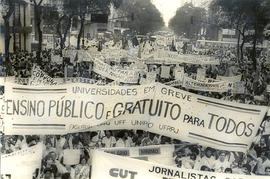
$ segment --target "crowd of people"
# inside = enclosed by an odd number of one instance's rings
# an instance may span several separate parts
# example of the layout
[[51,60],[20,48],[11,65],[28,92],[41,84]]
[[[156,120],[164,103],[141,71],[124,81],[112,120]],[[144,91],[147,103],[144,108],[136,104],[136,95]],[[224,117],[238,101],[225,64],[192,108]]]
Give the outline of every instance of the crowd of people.
[[[64,135],[29,135],[3,136],[2,141],[1,154],[7,154],[31,147],[40,143],[43,143],[43,152],[41,161],[41,167],[34,172],[34,177],[45,178],[49,176],[56,178],[69,178],[73,179],[80,178],[89,178],[91,173],[91,149],[107,148],[116,148],[158,145],[174,145],[175,150],[171,155],[176,167],[188,169],[192,169],[204,171],[229,173],[251,175],[270,175],[270,144],[269,135],[265,135],[265,131],[258,136],[259,141],[254,141],[248,153],[246,154],[240,152],[224,151],[198,145],[174,139],[168,137],[153,133],[140,130],[102,130],[98,131],[92,131],[68,134]],[[64,151],[68,149],[72,149],[80,151],[76,155],[80,158],[79,162],[73,165],[67,164],[66,165]],[[268,117],[265,121],[269,121]]]
[[[258,140],[253,143],[250,150],[247,154],[217,150],[207,147],[203,147],[196,144],[192,144],[156,134],[139,130],[130,130],[98,131],[85,132],[62,135],[39,136],[33,135],[3,136],[2,141],[1,154],[7,154],[42,143],[44,147],[40,170],[36,171],[35,177],[44,178],[89,178],[91,171],[91,159],[90,150],[97,148],[126,147],[157,145],[175,145],[175,151],[172,157],[175,162],[175,166],[190,169],[218,172],[243,174],[270,175],[270,117],[266,117],[264,120],[258,133]],[[143,79],[148,72],[156,72],[156,82],[164,83],[175,80],[175,69],[180,66],[184,68],[184,74],[191,76],[196,73],[198,68],[202,68],[206,69],[206,78],[216,79],[217,75],[221,76],[242,75],[241,81],[245,83],[246,92],[243,94],[234,94],[230,92],[219,93],[217,92],[205,92],[194,90],[186,89],[180,86],[178,88],[198,94],[209,97],[249,104],[264,105],[270,105],[269,95],[265,87],[270,83],[270,71],[268,66],[264,64],[266,57],[264,53],[257,57],[256,70],[247,52],[244,55],[244,62],[241,63],[237,61],[235,48],[227,47],[215,47],[204,51],[192,50],[186,53],[197,55],[206,55],[214,57],[221,63],[218,65],[198,65],[183,63],[185,64],[145,64],[144,72],[140,73],[137,85],[141,84]],[[52,78],[57,78],[78,77],[92,79],[102,85],[111,83],[113,80],[103,77],[92,70],[94,62],[79,60],[77,54],[73,60],[67,57],[62,57],[62,63],[55,62],[52,58],[59,55],[59,51],[49,50],[44,50],[41,54],[42,59],[39,64],[40,68]],[[10,60],[12,67],[6,75],[18,78],[30,78],[33,65],[37,62],[37,57],[36,53],[32,53],[20,51],[10,55]],[[64,163],[64,149],[73,149],[80,150],[80,159],[77,164],[71,165]],[[127,69],[135,63],[124,59],[118,62],[110,61],[105,62],[113,66],[117,66],[120,68]],[[162,66],[168,66],[170,69],[170,75],[165,79],[160,76]],[[178,48],[178,54],[185,53]],[[154,53],[154,48],[150,48],[150,53]],[[253,97],[258,95],[260,98]],[[125,85],[123,82],[119,85]],[[99,51],[103,51],[100,47]]]
[[[267,91],[267,85],[270,84],[270,72],[268,64],[265,63],[267,57],[263,50],[257,58],[256,67],[254,69],[254,64],[247,52],[243,56],[243,62],[238,62],[236,56],[236,52],[235,48],[229,47],[212,47],[207,50],[207,55],[212,56],[219,60],[219,65],[203,65],[197,64],[197,65],[185,63],[179,64],[145,64],[144,72],[140,72],[137,85],[142,83],[146,77],[147,72],[156,72],[156,77],[155,82],[163,83],[175,80],[175,71],[179,66],[184,68],[185,75],[192,77],[197,72],[198,68],[202,68],[206,70],[205,78],[213,79],[215,80],[217,76],[231,76],[242,75],[241,81],[245,86],[245,94],[234,94],[229,91],[224,93],[212,92],[204,92],[196,90],[186,89],[180,86],[176,87],[178,88],[202,95],[211,97],[221,99],[243,103],[261,105],[269,105],[269,94]],[[114,81],[92,71],[95,59],[88,61],[78,60],[79,56],[76,56],[74,60],[67,57],[61,57],[62,61],[61,63],[54,62],[52,59],[59,55],[59,51],[45,50],[41,54],[42,59],[39,65],[43,71],[45,71],[50,77],[54,78],[77,77],[87,78],[103,82],[99,84],[107,84]],[[12,64],[12,67],[9,72],[8,76],[14,76],[18,78],[27,78],[31,77],[31,70],[37,59],[36,53],[22,52],[23,51],[10,54],[10,60]],[[121,59],[117,62],[113,61],[104,61],[112,66],[117,66],[117,68],[128,69],[137,63],[133,61],[131,62],[126,58]],[[170,75],[166,78],[160,78],[161,69],[164,65],[170,68]],[[191,54],[198,55],[196,50],[190,52]],[[153,48],[147,48],[152,52]],[[120,85],[125,85],[124,83],[120,83]]]

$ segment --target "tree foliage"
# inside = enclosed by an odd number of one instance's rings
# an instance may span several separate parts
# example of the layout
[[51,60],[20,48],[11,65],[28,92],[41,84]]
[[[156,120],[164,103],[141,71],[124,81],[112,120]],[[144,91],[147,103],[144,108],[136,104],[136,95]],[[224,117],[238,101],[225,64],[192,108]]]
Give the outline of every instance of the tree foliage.
[[135,31],[139,34],[144,35],[150,32],[158,31],[160,29],[164,26],[164,22],[158,9],[152,4],[150,0],[124,0],[122,4],[119,8],[123,15],[124,16],[129,16],[129,17],[133,16],[127,24],[127,27],[134,31]]
[[[241,57],[243,57],[243,46],[246,41],[248,41],[248,36],[246,35],[248,30],[253,32],[251,38],[251,42],[253,45],[251,56],[252,56],[254,62],[254,66],[256,66],[256,47],[257,43],[263,39],[263,32],[266,25],[270,22],[269,5],[270,4],[268,0],[240,0],[242,1],[236,0],[213,0],[210,6],[211,10],[214,12],[216,21],[217,24],[224,28],[229,28],[236,29],[242,37],[241,52]],[[239,47],[239,39],[238,41],[238,49]],[[239,49],[238,52],[239,54]]]
[[80,26],[77,41],[77,49],[80,49],[81,38],[84,30],[85,18],[87,14],[91,14],[100,13],[108,14],[109,12],[109,7],[111,4],[115,6],[117,8],[119,7],[122,1],[123,0],[67,0],[70,7],[70,11],[74,12],[74,16],[77,16],[80,22]]
[[184,35],[188,38],[192,39],[193,38],[197,38],[200,31],[205,24],[206,20],[206,10],[203,8],[198,7],[194,7],[192,3],[185,3],[184,6],[180,7],[176,12],[175,16],[170,20],[169,24],[169,28],[171,28],[176,34],[180,35]]
[[[10,34],[11,32],[9,22],[10,18],[14,12],[15,10],[15,3],[19,0],[4,0],[1,2],[2,6],[2,12],[1,12],[4,22],[4,27],[5,45],[5,64],[7,68],[6,68],[7,70],[11,69],[10,66],[11,64],[9,58],[9,50],[10,38],[11,38]],[[6,72],[9,73],[9,71]]]

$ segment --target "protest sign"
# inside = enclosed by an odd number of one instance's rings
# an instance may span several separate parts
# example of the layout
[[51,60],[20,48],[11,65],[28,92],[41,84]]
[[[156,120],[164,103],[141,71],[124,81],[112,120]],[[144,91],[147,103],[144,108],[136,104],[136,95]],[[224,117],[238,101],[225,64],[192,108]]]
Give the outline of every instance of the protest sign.
[[60,55],[52,55],[51,58],[51,62],[58,64],[62,64],[63,62],[63,57],[60,57]]
[[161,163],[167,165],[174,165],[173,155],[174,149],[175,151],[174,145],[157,145],[153,146],[137,147],[132,147],[116,148],[118,147],[110,148],[104,148],[98,149],[107,153],[129,157],[139,159],[141,159],[153,162]]
[[191,89],[200,91],[204,91],[221,92],[226,92],[228,91],[228,87],[229,83],[224,81],[216,82],[209,82],[211,83],[199,81],[186,76],[183,73],[182,78],[180,78],[180,74],[177,80],[176,78],[176,80],[169,82],[165,83],[165,85],[168,85],[173,87],[177,86],[181,86],[187,88],[187,89]]
[[216,79],[221,81],[234,82],[240,82],[242,77],[242,75],[238,75],[236,76],[227,77],[225,76],[217,76],[217,78]]
[[77,150],[73,149],[65,149],[63,152],[63,163],[66,165],[74,165],[79,164],[80,160],[80,151],[78,148]]
[[15,83],[18,84],[25,85],[29,84],[29,78],[17,78],[17,76],[14,80]]
[[[0,93],[0,135],[2,131],[3,133],[3,126],[4,128],[3,122],[4,108],[4,95]],[[1,139],[1,135],[0,137]]]
[[36,65],[34,65],[32,69],[32,73],[30,78],[28,82],[29,85],[37,86],[38,85],[55,85],[58,83],[54,81],[52,77],[49,76],[44,72]]
[[228,85],[229,87],[227,88],[230,88],[232,93],[239,94],[244,94],[246,91],[246,83],[241,81],[237,82],[229,83]]
[[234,103],[200,96],[160,84],[156,83],[151,85],[131,86],[127,87],[113,86],[100,86],[84,84],[72,84],[55,87],[31,87],[7,85],[7,91],[5,101],[5,114],[4,118],[5,126],[5,133],[9,134],[36,133],[43,134],[56,133],[58,134],[83,130],[93,130],[97,127],[102,127],[103,130],[110,129],[139,129],[161,134],[173,138],[225,150],[233,150],[245,152],[249,147],[268,108],[263,106],[257,106]]
[[198,67],[197,72],[196,80],[201,81],[205,81],[206,70],[201,68],[199,68]]
[[85,50],[78,50],[78,56],[79,62],[82,61],[92,61],[93,59],[91,55]]
[[149,71],[146,75],[146,81],[149,83],[147,84],[151,83],[154,83],[156,80],[157,73],[154,71],[150,72]]
[[182,78],[179,77],[181,76],[177,77],[180,78],[180,79],[179,79],[165,83],[165,85],[171,86],[174,87],[179,86],[183,86],[183,80],[184,76],[182,74]]
[[184,67],[183,66],[179,66],[177,67],[176,67],[174,72],[175,78],[176,80],[181,79],[182,80],[183,79],[184,71]]
[[77,55],[78,51],[79,50],[71,49],[66,49],[68,50],[63,50],[63,57],[65,57],[69,58],[71,63],[74,63],[76,55]]
[[186,89],[191,89],[201,91],[205,91],[220,92],[224,92],[228,91],[228,82],[224,81],[209,83],[203,82],[196,80],[193,79],[186,76],[185,75],[183,82],[183,87],[188,88]]
[[170,78],[170,66],[161,66],[161,72],[160,77],[162,78],[166,78],[166,79]]
[[78,77],[71,77],[69,78],[65,78],[65,83],[82,83],[91,84],[95,84],[96,81],[93,79]]
[[[148,58],[145,56],[144,55],[143,61],[147,64],[179,64],[183,63],[190,64],[196,64],[207,65],[205,64],[212,65],[219,65],[219,60],[214,58],[215,57],[211,57],[203,55],[183,54],[180,55],[178,54],[179,53],[160,50],[154,54],[153,53],[153,58]],[[152,57],[152,54],[151,55]]]
[[270,92],[270,85],[267,85],[266,90],[269,94]]
[[[252,179],[255,177],[251,175],[228,174],[226,173],[220,173],[201,171],[190,169],[179,168],[161,164],[158,163],[139,160],[126,157],[114,155],[95,150],[92,154],[93,154],[92,167],[91,178],[94,179],[113,179],[118,177],[125,176],[125,178],[136,179],[146,178],[149,179],[180,179],[178,178],[185,179],[229,179]],[[267,179],[269,176],[256,176],[256,179]]]
[[180,71],[181,72],[177,71],[175,73],[175,78],[176,80],[180,80],[183,81],[184,73]]
[[113,80],[125,83],[137,83],[138,81],[138,73],[134,70],[129,70],[113,68],[113,67],[101,61],[102,60],[95,59],[94,64],[93,70],[94,72],[99,74],[110,79],[114,79]]
[[173,87],[180,86],[190,89],[201,91],[215,92],[219,92],[221,93],[230,91],[230,92],[238,94],[244,94],[245,92],[245,83],[240,81],[241,82],[236,82],[220,81],[212,79],[207,78],[203,81],[196,80],[187,76],[184,74],[178,74],[178,78],[176,78],[176,80],[165,83],[165,85],[171,86]]
[[40,168],[41,164],[42,154],[43,151],[41,142],[40,144],[35,145],[35,146],[24,149],[10,153],[11,154],[2,154],[1,157],[1,174],[12,174],[10,175],[21,173],[19,174],[24,174],[29,173],[32,177],[32,175],[36,168]]

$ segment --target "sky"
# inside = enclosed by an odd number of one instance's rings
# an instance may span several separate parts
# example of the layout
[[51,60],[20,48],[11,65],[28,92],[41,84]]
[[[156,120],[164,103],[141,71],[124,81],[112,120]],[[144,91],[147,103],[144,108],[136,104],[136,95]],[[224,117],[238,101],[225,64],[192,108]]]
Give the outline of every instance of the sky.
[[199,6],[203,5],[204,6],[206,1],[207,2],[210,0],[152,0],[152,2],[157,8],[161,13],[162,15],[166,26],[168,26],[168,23],[171,18],[175,15],[177,9],[183,5],[184,5],[185,2],[192,2],[195,6]]

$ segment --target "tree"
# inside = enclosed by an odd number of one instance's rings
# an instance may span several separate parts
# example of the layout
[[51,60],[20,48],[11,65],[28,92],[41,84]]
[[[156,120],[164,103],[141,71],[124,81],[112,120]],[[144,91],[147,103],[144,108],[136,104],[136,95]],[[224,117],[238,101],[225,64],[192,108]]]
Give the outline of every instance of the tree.
[[87,14],[92,14],[99,13],[108,14],[109,12],[109,7],[111,4],[115,6],[114,7],[118,8],[122,1],[123,0],[71,0],[69,1],[74,1],[75,3],[73,7],[74,8],[76,12],[76,16],[77,16],[80,22],[80,26],[77,41],[77,49],[80,49],[81,38],[83,34],[84,30],[85,18]]
[[[3,0],[2,3],[3,10],[2,14],[4,22],[4,28],[5,46],[5,62],[6,68],[7,70],[11,69],[10,66],[9,54],[9,50],[10,38],[11,38],[10,34],[10,30],[9,21],[11,16],[14,12],[15,8],[15,4],[16,0]],[[7,73],[9,73],[8,70]]]
[[65,0],[63,4],[63,6],[61,10],[60,15],[57,22],[56,30],[58,37],[59,35],[60,41],[60,52],[62,55],[62,51],[65,46],[65,43],[68,32],[70,30],[71,26],[72,19],[73,17],[76,13],[76,1],[72,0]]
[[[238,30],[238,38],[237,53],[238,59],[243,60],[243,50],[244,44],[248,41],[248,37],[247,32],[251,30],[255,33],[252,34],[252,43],[253,45],[251,55],[253,62],[254,68],[256,68],[256,46],[258,41],[262,40],[264,27],[269,23],[269,2],[266,0],[240,0],[242,1],[236,0],[213,0],[209,8],[214,12],[216,18],[217,24],[224,28],[230,28]],[[240,46],[240,36],[242,37],[242,41]]]
[[131,20],[127,23],[127,27],[141,35],[145,35],[150,32],[154,32],[160,30],[163,26],[164,28],[164,22],[158,9],[152,4],[150,0],[124,0],[119,9],[123,16],[131,17],[130,18]]
[[180,35],[184,35],[188,38],[192,39],[195,38],[197,39],[200,32],[202,28],[203,28],[206,21],[206,10],[203,8],[198,7],[194,7],[192,3],[185,3],[184,6],[180,7],[176,12],[175,16],[169,21],[169,28],[173,30],[176,34]]
[[40,54],[41,56],[42,46],[42,32],[41,27],[42,29],[41,25],[42,17],[42,4],[43,0],[30,0],[33,1],[34,5],[34,17],[35,25],[34,23],[36,30],[37,28],[38,41],[37,58],[38,61],[36,62],[40,63],[41,62],[41,58]]
[[56,6],[52,6],[48,5],[49,6],[43,6],[42,9],[42,15],[43,29],[43,33],[53,34],[55,31],[56,23],[57,25],[60,14],[58,11],[58,8]]

